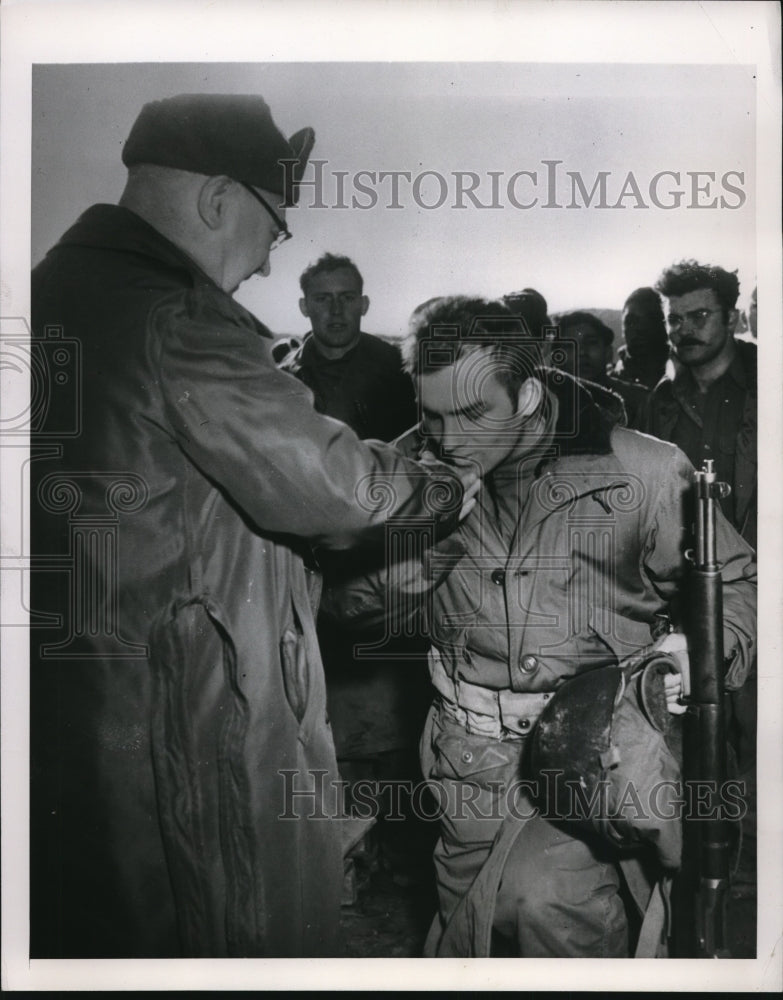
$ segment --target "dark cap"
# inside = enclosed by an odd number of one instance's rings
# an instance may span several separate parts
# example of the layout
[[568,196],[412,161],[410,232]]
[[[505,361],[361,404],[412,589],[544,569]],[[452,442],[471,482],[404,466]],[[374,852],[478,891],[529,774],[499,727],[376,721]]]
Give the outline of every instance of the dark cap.
[[549,324],[549,320],[547,312],[548,307],[544,296],[536,290],[531,288],[526,288],[521,291],[511,293],[504,295],[502,301],[513,313],[523,318],[531,334],[537,339],[540,335],[541,328]]
[[296,204],[299,184],[316,137],[312,128],[303,128],[287,140],[275,124],[268,104],[258,95],[183,94],[144,105],[131,130],[122,152],[122,161],[127,166],[146,163],[212,176],[225,175],[233,179],[280,195],[285,205]]

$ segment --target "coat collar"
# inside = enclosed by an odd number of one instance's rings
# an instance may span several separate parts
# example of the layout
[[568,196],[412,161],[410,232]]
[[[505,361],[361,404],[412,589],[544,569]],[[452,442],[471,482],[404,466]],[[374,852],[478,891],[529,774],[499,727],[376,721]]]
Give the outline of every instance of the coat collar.
[[556,400],[558,409],[556,422],[548,444],[544,447],[527,494],[524,512],[520,512],[522,534],[528,541],[532,539],[531,529],[553,514],[566,512],[578,499],[592,496],[596,503],[596,513],[611,513],[617,501],[628,490],[628,481],[621,464],[613,452],[611,440],[613,429],[624,424],[624,407],[621,399],[609,389],[593,383],[580,381],[559,370],[541,367],[536,374]]
[[193,286],[204,284],[217,287],[193,259],[134,212],[121,206],[98,203],[85,211],[71,228],[62,236],[57,245],[83,246],[131,253],[152,259],[157,266],[163,265],[187,275]]
[[320,367],[324,366],[345,364],[351,361],[360,354],[366,340],[366,334],[360,332],[359,338],[349,351],[338,358],[331,359],[322,354],[318,349],[314,335],[311,330],[306,336],[298,353],[300,365]]
[[[749,353],[739,350],[739,342],[735,341],[736,349],[730,364],[723,374],[717,380],[729,379],[742,389],[752,389],[755,383],[755,363],[751,369]],[[686,403],[700,392],[698,386],[690,368],[683,366],[672,381],[672,391],[679,401]],[[749,345],[754,352],[754,345]]]
[[624,407],[621,398],[610,389],[591,382],[582,382],[559,370],[543,367],[535,373],[557,400],[558,412],[552,443],[557,456],[588,455],[608,455],[611,451],[611,433],[614,427],[623,423]]
[[223,302],[233,316],[239,315],[263,337],[272,338],[272,333],[262,322],[225,292],[207,275],[193,259],[135,213],[121,206],[98,204],[89,208],[61,238],[56,246],[81,246],[123,252],[146,258],[153,269],[165,268],[174,273],[187,287],[205,290],[208,294],[218,293],[213,301]]

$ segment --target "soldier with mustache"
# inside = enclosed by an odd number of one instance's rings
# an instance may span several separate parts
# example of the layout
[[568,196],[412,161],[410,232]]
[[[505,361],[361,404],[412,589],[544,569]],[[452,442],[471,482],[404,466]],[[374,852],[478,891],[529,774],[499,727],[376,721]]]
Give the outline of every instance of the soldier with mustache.
[[[686,259],[664,271],[655,287],[664,299],[667,328],[679,370],[673,379],[666,376],[649,396],[643,430],[678,446],[698,469],[705,459],[713,459],[718,480],[730,485],[730,492],[721,502],[723,513],[751,546],[757,546],[757,345],[734,337],[738,321],[739,283],[736,272]],[[755,892],[755,826],[756,686],[755,669],[742,688],[731,693],[732,736],[740,775],[746,782],[749,809],[743,832],[744,843],[735,888],[743,884],[746,894]]]

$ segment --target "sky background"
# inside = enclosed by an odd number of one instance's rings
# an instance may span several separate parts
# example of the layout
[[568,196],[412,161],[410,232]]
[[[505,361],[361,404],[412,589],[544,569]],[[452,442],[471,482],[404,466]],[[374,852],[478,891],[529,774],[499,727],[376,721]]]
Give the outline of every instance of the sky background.
[[[295,238],[273,254],[271,277],[250,279],[237,296],[276,333],[304,333],[308,328],[297,307],[300,271],[326,250],[350,255],[362,271],[371,304],[364,329],[388,335],[403,335],[413,307],[434,295],[460,293],[496,296],[528,285],[541,290],[553,311],[584,307],[620,308],[630,290],[654,282],[663,267],[687,255],[740,270],[743,303],[755,282],[755,75],[753,66],[415,62],[411,63],[280,62],[259,64],[173,63],[33,66],[32,78],[32,257],[35,264],[83,210],[96,201],[117,202],[125,181],[120,149],[143,103],[181,92],[259,93],[265,97],[281,130],[288,135],[308,124],[317,132],[313,158],[328,161],[323,169],[325,208],[314,208],[315,192],[307,188],[287,219]],[[426,209],[417,204],[410,184],[400,181],[399,208],[391,208],[390,181],[377,182],[378,203],[373,209],[337,208],[336,171],[347,171],[346,191],[367,202],[350,180],[357,171],[434,171],[448,179],[448,197],[442,208]],[[590,191],[599,171],[607,171],[608,204],[615,204],[631,171],[649,208],[636,208],[633,196],[624,199],[625,208],[543,208],[547,195],[544,160],[561,160],[558,200],[565,207],[572,198],[565,171],[577,171]],[[706,203],[723,194],[733,207],[740,197],[720,188],[720,177],[730,170],[743,173],[741,208],[693,208],[687,171],[710,171],[717,177]],[[502,172],[498,209],[458,208],[454,170],[479,174],[478,199],[491,203],[490,171]],[[681,173],[682,205],[670,211],[655,207],[649,197],[650,179],[661,170]],[[516,190],[520,202],[539,196],[537,207],[515,208],[505,192],[508,179],[518,170],[538,171],[537,185],[522,178]],[[419,200],[432,205],[439,195],[436,179],[423,181]],[[662,195],[677,185],[666,179],[661,186]]]

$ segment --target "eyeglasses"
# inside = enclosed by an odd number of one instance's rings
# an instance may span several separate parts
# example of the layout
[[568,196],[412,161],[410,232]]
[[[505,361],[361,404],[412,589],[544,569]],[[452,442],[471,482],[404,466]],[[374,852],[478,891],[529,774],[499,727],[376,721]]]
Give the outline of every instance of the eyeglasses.
[[250,185],[240,182],[245,189],[262,205],[274,222],[278,230],[270,246],[270,251],[276,249],[292,237],[292,234],[285,224],[279,217],[263,197]]
[[674,313],[667,316],[666,323],[669,330],[676,330],[680,329],[686,320],[690,323],[692,327],[698,330],[703,329],[709,316],[720,311],[716,309],[710,309],[703,308],[686,312],[684,317]]

